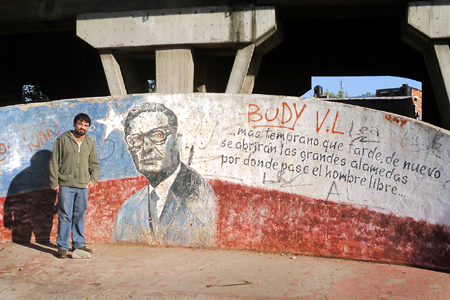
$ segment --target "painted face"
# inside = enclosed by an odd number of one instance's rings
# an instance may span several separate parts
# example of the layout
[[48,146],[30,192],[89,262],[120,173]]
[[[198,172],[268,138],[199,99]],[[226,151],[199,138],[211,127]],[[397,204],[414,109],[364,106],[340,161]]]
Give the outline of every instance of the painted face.
[[84,121],[78,120],[77,123],[74,124],[74,130],[77,135],[81,136],[85,135],[89,128],[90,124]]
[[167,116],[161,112],[143,112],[130,122],[130,131],[126,138],[127,145],[136,167],[141,174],[155,173],[177,168],[179,161],[179,156],[176,141],[176,132],[174,128],[169,126]]

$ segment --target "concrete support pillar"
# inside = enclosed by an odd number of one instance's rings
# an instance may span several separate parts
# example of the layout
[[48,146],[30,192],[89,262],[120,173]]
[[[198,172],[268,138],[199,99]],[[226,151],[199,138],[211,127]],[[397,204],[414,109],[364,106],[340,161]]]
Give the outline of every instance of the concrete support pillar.
[[121,70],[119,64],[116,59],[111,50],[101,50],[100,55],[103,66],[108,84],[109,89],[112,96],[127,95],[126,89]]
[[244,85],[245,78],[247,77],[248,72],[252,59],[253,54],[255,49],[255,44],[251,44],[244,48],[238,50],[236,56],[230,76],[226,90],[226,93],[242,93]]
[[[242,7],[228,6],[216,6],[206,7],[165,9],[142,11],[131,11],[83,14],[77,16],[77,35],[95,48],[100,49],[113,49],[129,55],[128,50],[155,52],[156,58],[156,88],[158,93],[194,93],[194,65],[191,49],[202,49],[203,56],[208,52],[215,55],[218,49],[227,49],[226,55],[239,48],[226,90],[227,93],[251,93],[261,57],[251,60],[257,46],[259,53],[266,53],[281,42],[276,17],[275,7],[269,6],[256,6],[251,5]],[[112,95],[122,95],[126,92],[119,66],[111,52],[103,52],[102,60],[110,89]],[[205,92],[208,88],[204,83],[196,86],[197,91]],[[127,88],[131,88],[126,79]]]
[[156,91],[159,93],[192,93],[194,88],[194,64],[191,49],[186,47],[182,48],[165,48],[156,50]]
[[430,47],[424,51],[424,55],[428,70],[439,109],[444,127],[450,130],[450,49],[448,43],[440,41],[436,41],[431,43]]
[[450,129],[450,51],[449,47],[450,41],[450,28],[448,25],[450,21],[450,0],[442,0],[438,1],[429,1],[409,2],[407,23],[404,28],[403,37],[404,41],[423,53],[425,59],[442,120],[444,128]]
[[258,75],[259,68],[263,55],[262,53],[255,53],[250,63],[247,74],[245,77],[243,86],[242,93],[247,94],[252,94],[256,79],[257,73]]
[[442,74],[441,78],[443,79],[443,84],[447,92],[448,97],[450,98],[450,47],[448,42],[442,42],[438,41],[434,43],[433,47],[436,54],[437,60],[440,67],[441,74]]

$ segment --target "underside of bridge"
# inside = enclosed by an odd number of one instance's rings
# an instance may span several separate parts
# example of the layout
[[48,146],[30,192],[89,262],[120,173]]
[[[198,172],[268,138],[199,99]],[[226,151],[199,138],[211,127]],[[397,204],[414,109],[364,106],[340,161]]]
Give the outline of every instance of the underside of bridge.
[[[180,1],[133,1],[132,5],[125,1],[48,1],[40,2],[23,0],[18,5],[13,1],[3,1],[0,5],[0,52],[3,62],[0,71],[0,106],[22,103],[22,86],[27,85],[39,85],[43,93],[53,100],[148,92],[148,80],[156,80],[157,92],[189,92],[246,93],[300,96],[311,89],[311,76],[365,76],[384,75],[405,77],[422,82],[423,98],[423,121],[449,128],[448,111],[448,88],[446,84],[445,61],[448,57],[448,33],[431,37],[410,25],[411,12],[406,1]],[[107,45],[101,45],[107,32],[94,33],[97,28],[90,21],[110,20],[113,25],[103,24],[108,30],[115,31],[118,20],[126,25],[128,20],[119,18],[143,11],[143,21],[150,16],[163,18],[160,24],[167,24],[166,13],[178,8],[185,16],[189,10],[194,17],[208,7],[222,7],[226,19],[239,11],[251,11],[251,17],[255,20],[260,12],[257,7],[264,7],[264,13],[275,12],[274,31],[249,40],[239,36],[239,30],[219,43],[170,41],[165,44],[158,42],[114,41]],[[189,82],[178,89],[167,83],[181,79],[173,79],[174,73]],[[178,24],[179,28],[173,28],[163,33],[161,39],[182,29],[185,24]],[[443,57],[436,49],[444,45]],[[266,14],[256,24],[266,23]],[[209,29],[211,37],[219,29]],[[210,19],[193,24],[206,24]],[[220,20],[214,14],[210,20]],[[436,92],[445,94],[439,97]]]

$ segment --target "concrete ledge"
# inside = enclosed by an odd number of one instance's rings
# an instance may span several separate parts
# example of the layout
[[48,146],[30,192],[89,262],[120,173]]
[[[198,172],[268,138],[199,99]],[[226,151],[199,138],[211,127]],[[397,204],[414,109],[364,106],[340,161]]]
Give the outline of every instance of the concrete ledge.
[[225,6],[217,7],[204,7],[138,11],[110,13],[94,13],[78,15],[77,20],[77,35],[95,48],[112,48],[167,45],[196,45],[209,44],[218,45],[230,43],[260,43],[276,30],[275,7],[244,7],[240,10]]
[[408,3],[408,23],[415,28],[430,38],[435,39],[450,38],[450,28],[449,24],[450,12],[450,1],[444,1],[416,1]]

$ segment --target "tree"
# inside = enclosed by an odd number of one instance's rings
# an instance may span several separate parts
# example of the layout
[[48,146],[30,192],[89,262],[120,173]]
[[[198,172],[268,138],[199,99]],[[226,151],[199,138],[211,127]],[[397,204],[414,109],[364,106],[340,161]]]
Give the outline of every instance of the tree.
[[334,93],[328,91],[328,89],[327,89],[324,94],[325,95],[329,97],[327,98],[349,98],[348,92],[346,90],[345,92],[342,90],[339,91],[338,94],[334,94]]
[[155,93],[156,91],[156,81],[152,79],[147,81],[148,83],[148,92],[151,93]]
[[51,100],[50,98],[41,92],[40,87],[39,85],[24,85],[22,88],[22,101],[25,103],[42,102],[46,102]]
[[366,93],[359,96],[357,97],[375,97],[375,94],[373,94],[369,92]]

